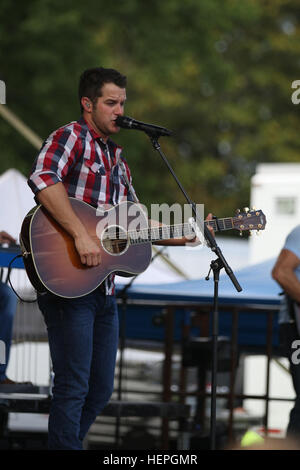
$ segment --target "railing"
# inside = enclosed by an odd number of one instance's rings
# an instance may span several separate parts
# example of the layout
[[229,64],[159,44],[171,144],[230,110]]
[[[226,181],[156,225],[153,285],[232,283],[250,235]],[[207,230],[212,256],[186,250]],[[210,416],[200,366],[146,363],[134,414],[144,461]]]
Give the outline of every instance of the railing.
[[[291,398],[285,398],[270,396],[270,368],[271,360],[279,355],[277,335],[277,316],[280,305],[268,304],[258,304],[248,303],[244,304],[228,303],[219,303],[220,319],[220,334],[229,336],[231,349],[230,360],[230,384],[228,393],[217,393],[217,398],[227,398],[229,411],[228,420],[228,440],[232,440],[234,436],[234,400],[239,399],[265,400],[265,406],[262,426],[267,430],[269,419],[269,401],[291,401]],[[199,389],[195,392],[187,392],[186,387],[186,368],[181,364],[179,391],[172,390],[172,359],[174,352],[182,352],[183,342],[189,338],[191,333],[197,327],[201,336],[210,336],[210,314],[212,307],[211,303],[163,300],[128,299],[128,321],[130,317],[130,312],[133,307],[142,310],[141,315],[145,314],[145,309],[156,307],[161,313],[164,330],[163,346],[164,354],[164,364],[162,378],[163,389],[162,396],[163,401],[168,402],[178,399],[181,404],[186,403],[187,397],[191,396],[203,401],[202,410],[204,410],[204,400],[210,397],[210,393]],[[266,356],[267,363],[265,379],[265,393],[254,395],[235,393],[235,375],[238,356],[241,352],[248,354],[262,354]],[[265,319],[260,326],[259,336],[260,340],[257,344],[255,337],[247,341],[243,337],[247,336],[244,331],[247,325],[243,325],[243,315],[247,315],[249,320],[249,315],[255,315]],[[226,313],[231,315],[230,329],[222,324],[222,317]],[[181,312],[181,338],[178,340],[178,312]],[[164,420],[162,432],[167,437],[168,420]],[[200,419],[205,420],[204,412]]]

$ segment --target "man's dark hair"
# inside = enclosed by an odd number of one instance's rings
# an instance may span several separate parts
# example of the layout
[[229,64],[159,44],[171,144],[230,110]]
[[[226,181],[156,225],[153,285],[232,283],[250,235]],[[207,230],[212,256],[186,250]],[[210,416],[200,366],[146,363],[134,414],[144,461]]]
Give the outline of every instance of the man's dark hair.
[[117,71],[109,68],[98,67],[85,70],[82,74],[80,78],[79,85],[79,100],[82,113],[83,109],[81,102],[81,98],[85,96],[89,98],[94,105],[97,100],[102,94],[102,88],[104,84],[109,83],[113,83],[121,88],[125,88],[127,83],[127,78],[123,75]]

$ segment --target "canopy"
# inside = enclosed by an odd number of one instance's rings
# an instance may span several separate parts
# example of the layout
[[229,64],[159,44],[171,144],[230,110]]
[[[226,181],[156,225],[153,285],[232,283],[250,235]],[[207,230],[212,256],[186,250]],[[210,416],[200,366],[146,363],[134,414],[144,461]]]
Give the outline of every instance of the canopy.
[[[275,259],[273,258],[264,262],[243,268],[234,272],[237,279],[242,288],[242,292],[237,292],[230,279],[223,269],[221,272],[219,283],[219,299],[220,303],[239,303],[243,304],[256,303],[263,303],[280,304],[280,299],[279,294],[281,290],[277,283],[271,278],[271,271],[275,263]],[[134,298],[154,298],[168,300],[184,300],[199,301],[204,302],[213,300],[214,288],[213,276],[211,272],[209,281],[202,279],[160,284],[133,284],[128,292],[129,297]]]

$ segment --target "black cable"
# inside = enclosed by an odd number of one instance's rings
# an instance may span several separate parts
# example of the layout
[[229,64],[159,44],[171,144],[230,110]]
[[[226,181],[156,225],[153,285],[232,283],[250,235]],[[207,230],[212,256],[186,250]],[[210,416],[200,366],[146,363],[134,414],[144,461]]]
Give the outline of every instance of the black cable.
[[21,253],[20,255],[16,255],[10,262],[8,266],[8,272],[7,279],[9,283],[11,288],[15,294],[22,302],[33,303],[37,301],[37,298],[32,300],[28,300],[22,299],[19,295],[15,290],[12,285],[10,278],[11,268],[12,263],[18,258],[22,257]]

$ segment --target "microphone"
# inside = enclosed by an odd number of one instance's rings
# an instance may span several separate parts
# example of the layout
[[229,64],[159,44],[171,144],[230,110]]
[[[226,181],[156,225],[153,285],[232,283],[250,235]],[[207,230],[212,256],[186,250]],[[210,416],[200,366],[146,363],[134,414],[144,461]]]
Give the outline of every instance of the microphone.
[[172,131],[162,127],[150,124],[147,124],[126,116],[118,116],[115,122],[116,122],[117,126],[118,126],[125,129],[130,129],[143,131],[149,135],[153,137],[166,136],[170,136],[172,133]]

